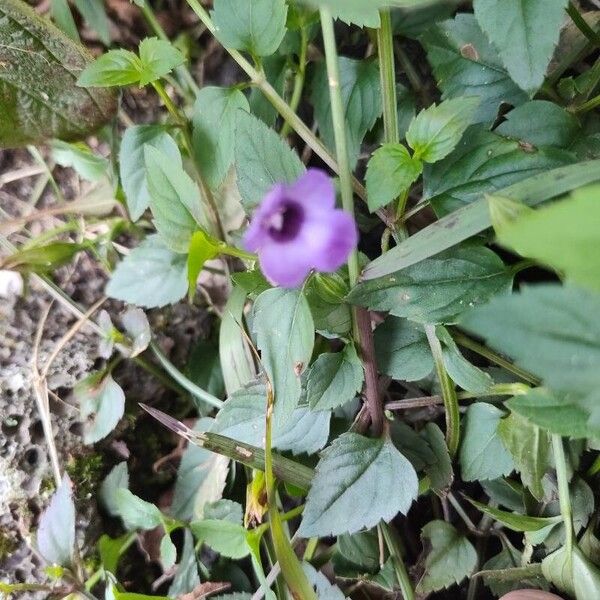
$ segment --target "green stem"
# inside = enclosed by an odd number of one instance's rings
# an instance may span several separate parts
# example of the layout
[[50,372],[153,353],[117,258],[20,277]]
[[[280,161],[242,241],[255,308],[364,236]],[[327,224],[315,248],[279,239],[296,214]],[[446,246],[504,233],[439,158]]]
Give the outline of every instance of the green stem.
[[387,143],[397,143],[399,139],[397,98],[395,64],[392,26],[391,19],[391,14],[389,9],[380,10],[381,27],[377,30],[377,39],[382,95],[383,107],[384,136]]
[[394,568],[401,592],[404,600],[414,600],[415,596],[411,581],[404,563],[398,543],[392,530],[390,525],[382,521],[379,526],[384,538],[389,553],[392,559]]
[[455,456],[458,449],[460,438],[460,419],[459,406],[455,387],[446,370],[443,358],[442,348],[439,339],[437,338],[434,325],[425,325],[424,327],[434,361],[444,403],[446,418],[446,440],[451,458]]
[[573,3],[570,1],[566,11],[568,13],[574,23],[584,36],[593,44],[597,47],[600,47],[600,35],[590,27]]
[[591,99],[581,105],[570,108],[570,112],[577,113],[583,113],[588,112],[599,106],[600,106],[600,94]]
[[[306,72],[308,45],[308,33],[305,25],[302,25],[300,31],[300,50],[298,60],[298,65],[294,81],[294,86],[289,105],[291,110],[296,113],[300,103],[304,87]],[[282,137],[286,137],[289,133],[291,129],[289,122],[285,121],[281,131]]]
[[572,516],[572,510],[570,497],[568,473],[566,459],[562,439],[560,435],[552,434],[552,442],[553,452],[557,478],[560,509],[565,529],[565,547],[567,555],[571,555],[574,545],[574,536]]

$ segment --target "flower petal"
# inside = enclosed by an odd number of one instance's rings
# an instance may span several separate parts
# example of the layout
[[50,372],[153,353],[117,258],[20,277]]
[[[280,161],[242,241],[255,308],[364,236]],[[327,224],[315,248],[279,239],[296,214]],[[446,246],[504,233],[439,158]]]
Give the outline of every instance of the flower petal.
[[255,252],[265,243],[270,242],[270,237],[263,225],[271,216],[280,210],[287,197],[286,186],[283,184],[276,184],[267,194],[255,211],[244,237],[243,244],[246,251]]
[[331,179],[325,172],[319,169],[310,168],[294,183],[286,187],[287,196],[291,199],[295,200],[306,209],[333,209],[335,206],[335,188]]
[[297,243],[289,243],[287,244],[271,244],[262,248],[259,254],[259,259],[261,270],[266,277],[272,284],[287,288],[292,288],[300,286],[311,270],[311,266],[307,261],[306,253],[304,253]]

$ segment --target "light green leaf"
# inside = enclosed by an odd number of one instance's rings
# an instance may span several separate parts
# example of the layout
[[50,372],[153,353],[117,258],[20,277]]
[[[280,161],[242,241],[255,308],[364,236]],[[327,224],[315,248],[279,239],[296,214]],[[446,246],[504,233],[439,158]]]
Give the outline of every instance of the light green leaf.
[[[251,445],[262,446],[265,434],[266,388],[262,383],[254,382],[232,394],[225,402],[218,414],[211,431]],[[272,447],[284,450],[290,450],[295,454],[305,453],[314,454],[326,445],[329,435],[331,413],[327,411],[311,412],[305,405],[294,409],[291,419],[283,423],[276,423],[273,429]]]
[[235,0],[215,0],[212,15],[216,28],[216,36],[224,46],[246,51],[255,56],[267,56],[273,54],[278,48],[286,32],[287,5],[284,0],[256,0],[241,3]]
[[111,42],[109,28],[109,23],[104,4],[104,0],[74,0],[75,5],[83,17],[89,27],[96,32],[104,45],[109,46]]
[[130,341],[131,345],[129,357],[134,357],[138,355],[146,349],[150,343],[151,339],[151,331],[148,319],[144,311],[136,307],[129,306],[125,312],[121,317],[121,322]]
[[162,538],[160,544],[159,551],[160,549],[160,556],[162,567],[166,570],[171,569],[175,564],[177,557],[177,550],[174,544],[171,539],[169,534],[165,533]]
[[80,38],[74,18],[67,0],[52,0],[50,14],[52,19],[57,26],[62,31],[75,42],[81,42]]
[[71,144],[58,140],[52,141],[52,156],[57,163],[64,167],[72,167],[81,177],[90,181],[97,181],[106,175],[109,164],[108,160],[100,155],[94,154],[86,144],[81,142]]
[[414,158],[429,163],[434,163],[446,157],[457,145],[468,126],[472,123],[475,111],[479,104],[479,99],[475,97],[461,97],[444,101],[438,105],[433,105],[421,111],[412,121],[406,135],[406,140],[414,151]]
[[504,447],[497,433],[497,428],[504,413],[489,403],[478,402],[469,406],[464,423],[464,432],[460,450],[460,460],[462,477],[464,481],[492,480],[508,474],[514,469],[514,464],[510,455]]
[[176,302],[185,296],[187,291],[187,257],[181,254],[177,254],[168,249],[162,240],[158,235],[151,235],[136,248],[131,251],[117,266],[111,277],[106,288],[106,295],[136,305],[149,308],[160,307]]
[[188,281],[190,298],[195,294],[197,280],[200,273],[203,269],[206,262],[215,258],[220,252],[220,244],[218,240],[209,236],[204,231],[200,230],[191,235],[188,254]]
[[472,504],[482,512],[490,516],[512,530],[519,532],[538,531],[561,522],[562,518],[560,516],[548,517],[537,517],[525,515],[521,515],[513,512],[506,511],[496,508],[468,499],[471,504]]
[[573,595],[578,600],[587,600],[594,597],[600,587],[600,572],[597,567],[586,558],[579,548],[575,546],[569,555],[567,547],[563,547],[546,557],[542,562],[542,571],[545,577],[559,589]]
[[298,533],[303,537],[338,535],[344,533],[352,533],[375,526],[380,520],[389,521],[398,513],[406,514],[418,492],[418,482],[415,470],[407,459],[397,450],[389,439],[370,439],[354,433],[344,433],[335,440],[329,448],[324,451],[317,466]]
[[119,515],[123,521],[127,529],[132,530],[136,529],[149,530],[162,524],[162,515],[160,511],[154,504],[145,501],[134,494],[126,488],[119,488],[115,490],[115,502]]
[[[39,144],[48,138],[59,138],[65,140],[81,139],[113,118],[117,110],[116,97],[112,91],[102,90],[85,90],[76,86],[78,74],[90,63],[90,57],[85,48],[68,37],[47,19],[37,14],[29,4],[20,0],[3,0],[0,6],[0,47],[2,51],[2,67],[0,71],[0,148]],[[77,37],[72,27],[70,33]],[[71,17],[68,24],[73,25]]]
[[100,537],[97,543],[97,547],[103,569],[112,574],[116,573],[119,560],[130,537],[130,533],[126,533],[116,538],[112,538],[105,534]]
[[554,148],[548,147],[536,150],[478,127],[472,127],[465,135],[453,153],[444,160],[434,165],[426,166],[424,170],[424,196],[431,204],[438,215],[444,215],[456,210],[486,194],[492,193],[531,176],[572,162],[574,158],[573,154]]
[[51,565],[69,566],[72,562],[75,548],[75,508],[72,496],[72,484],[69,477],[65,474],[60,485],[52,497],[48,506],[41,514],[36,538],[37,548],[42,557]]
[[184,536],[183,547],[175,576],[168,590],[168,594],[170,598],[177,597],[192,592],[201,583],[198,571],[198,565],[196,556],[194,540],[190,531],[186,528],[184,531]]
[[[371,130],[382,112],[380,80],[377,62],[372,60],[356,60],[340,56],[339,62],[340,74],[340,88],[344,111],[348,151],[351,168],[355,167],[363,139],[367,132]],[[335,148],[335,138],[332,118],[328,76],[325,64],[321,62],[318,66],[314,77],[312,99],[320,135],[327,147],[332,150]]]
[[375,151],[368,164],[366,179],[369,210],[372,212],[393,201],[409,188],[418,178],[422,170],[422,163],[417,159],[412,157],[407,149],[401,144],[385,144]]
[[484,303],[495,295],[508,292],[512,283],[512,275],[495,253],[484,247],[466,247],[454,248],[383,278],[359,283],[348,295],[349,302],[377,310],[389,311],[393,315],[424,323],[454,323],[458,316],[471,306]]
[[[209,186],[214,189],[221,185],[234,159],[236,118],[237,112],[241,110],[249,112],[248,101],[242,92],[234,88],[222,88],[209,86],[201,89],[196,98],[193,110],[193,146],[197,162]],[[218,128],[213,127],[218,122]]]
[[[480,25],[499,52],[501,58],[512,79],[531,96],[541,87],[555,47],[558,42],[561,27],[565,19],[565,9],[568,0],[504,0],[500,2],[493,0],[474,0],[475,15]],[[540,22],[544,22],[544,27],[540,29]]]
[[575,191],[570,198],[535,211],[524,214],[512,222],[504,225],[496,231],[500,243],[524,256],[533,258],[561,272],[575,283],[600,292],[600,255],[597,251],[600,227],[600,187],[595,186]]
[[480,103],[475,116],[475,122],[492,123],[495,119],[502,103],[517,106],[527,100],[527,95],[514,84],[501,62],[498,52],[493,48],[472,14],[460,13],[454,18],[433,26],[423,34],[421,41],[427,52],[427,58],[433,69],[434,75],[444,99],[455,98],[463,96],[474,96],[480,98]]
[[240,559],[246,556],[250,553],[250,549],[246,541],[246,531],[242,525],[226,520],[222,520],[204,519],[204,520],[191,523],[190,527],[195,537],[223,556],[233,559]]
[[422,538],[430,548],[425,560],[425,572],[417,584],[416,591],[420,594],[441,590],[460,582],[474,571],[477,565],[477,554],[474,547],[466,538],[459,534],[453,526],[443,521],[435,520],[428,523],[422,530]]
[[101,371],[87,377],[76,385],[73,391],[75,398],[80,406],[80,418],[84,425],[83,440],[85,444],[92,444],[102,439],[112,432],[124,414],[125,402],[125,396],[123,390],[114,380],[110,374],[105,375]]
[[192,235],[199,227],[205,230],[211,229],[202,210],[200,192],[198,187],[184,170],[180,159],[174,160],[155,147],[148,145],[144,147],[144,160],[151,208],[156,229],[170,249],[176,252],[187,254]]
[[113,467],[101,484],[99,494],[99,498],[103,506],[111,516],[119,516],[115,493],[117,489],[122,488],[128,489],[129,485],[129,476],[126,461],[122,461]]
[[140,80],[140,86],[144,86],[165,76],[175,68],[183,63],[185,59],[182,53],[169,42],[155,37],[150,37],[142,40],[139,46],[139,55],[141,63]]
[[239,524],[243,524],[243,508],[241,504],[227,499],[222,499],[215,502],[204,505],[204,518],[216,520],[227,520]]
[[120,175],[130,216],[133,221],[137,221],[149,205],[150,201],[148,189],[144,159],[144,146],[149,145],[156,148],[169,157],[169,161],[177,161],[180,155],[178,146],[171,136],[166,133],[163,127],[155,125],[141,125],[127,128],[121,141],[119,156],[119,163]]
[[353,399],[361,389],[364,377],[362,365],[352,344],[348,344],[342,352],[321,354],[308,371],[307,380],[307,400],[311,409],[319,411],[337,408]]
[[505,447],[510,453],[517,469],[520,473],[523,484],[527,486],[536,499],[542,501],[544,494],[542,480],[549,467],[549,437],[547,432],[532,424],[526,418],[514,412],[500,421],[498,428],[498,434]]
[[381,371],[397,380],[414,381],[427,377],[431,372],[434,366],[428,342],[423,327],[408,320],[389,316],[386,321],[375,330],[374,339],[377,363]]
[[522,367],[540,376],[550,386],[558,390],[588,392],[596,389],[600,381],[600,296],[580,289],[549,284],[522,288],[521,293],[495,298],[487,305],[479,307],[465,314],[462,324],[469,330],[485,338],[492,347],[510,356]]
[[275,403],[275,423],[282,423],[290,417],[300,398],[301,390],[301,374],[306,370],[312,354],[314,343],[314,325],[310,309],[302,291],[298,290],[275,288],[262,293],[255,301],[253,329],[256,335],[257,345],[261,352],[261,360],[272,385]]
[[79,76],[77,84],[82,87],[102,87],[125,86],[140,82],[142,65],[137,55],[130,51],[122,49],[111,50],[100,56],[93,62],[87,66]]
[[[487,199],[481,197],[482,193],[475,202],[458,210],[428,226],[372,262],[363,270],[362,279],[369,280],[378,278],[406,268],[443,251],[479,233],[489,227],[491,223]],[[587,161],[544,172],[503,189],[499,192],[501,196],[519,200],[528,205],[533,206],[587,184],[598,182],[600,178],[600,161]]]
[[306,169],[296,154],[274,130],[255,117],[243,111],[237,111],[235,135],[235,164],[238,186],[245,209],[251,208],[257,205],[274,184],[284,182],[291,182],[297,179]]

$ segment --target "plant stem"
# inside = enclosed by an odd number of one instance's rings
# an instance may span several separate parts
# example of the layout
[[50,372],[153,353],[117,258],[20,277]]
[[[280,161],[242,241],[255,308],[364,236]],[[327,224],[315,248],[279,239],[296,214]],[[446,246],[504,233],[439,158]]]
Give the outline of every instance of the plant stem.
[[[300,103],[304,86],[306,72],[308,45],[308,34],[305,24],[300,27],[300,50],[298,60],[298,65],[294,80],[294,86],[289,105],[291,110],[296,113]],[[289,133],[291,129],[289,122],[285,121],[281,131],[282,137],[286,137]]]
[[383,107],[384,136],[387,143],[396,143],[399,141],[397,97],[394,49],[390,9],[382,9],[380,13],[381,26],[377,31],[377,41],[379,61]]
[[442,349],[440,342],[435,331],[435,326],[427,324],[424,328],[427,337],[434,361],[444,403],[446,418],[446,440],[451,458],[455,456],[458,449],[460,438],[460,419],[459,406],[455,387],[446,370],[444,363]]
[[599,106],[600,106],[600,95],[597,95],[583,104],[570,108],[570,112],[576,113],[583,113],[588,112]]
[[401,592],[404,600],[414,600],[415,596],[411,581],[404,563],[401,552],[394,534],[390,525],[382,521],[379,526],[382,533],[391,558],[392,558],[394,568]]
[[552,434],[552,445],[555,465],[557,478],[560,509],[565,529],[565,546],[567,554],[570,556],[573,550],[574,542],[574,536],[572,516],[572,511],[569,488],[566,459],[561,435]]
[[569,2],[566,11],[574,23],[584,36],[593,44],[597,47],[600,47],[600,35],[590,27],[586,21],[572,2]]

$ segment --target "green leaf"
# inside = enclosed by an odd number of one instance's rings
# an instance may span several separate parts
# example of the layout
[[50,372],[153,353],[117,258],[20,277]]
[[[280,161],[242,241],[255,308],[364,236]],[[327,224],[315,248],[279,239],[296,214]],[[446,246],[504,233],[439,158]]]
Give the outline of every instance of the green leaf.
[[600,587],[600,572],[597,567],[586,558],[579,548],[575,546],[569,555],[567,547],[563,547],[546,557],[542,562],[542,571],[545,577],[558,588],[575,596],[576,600],[587,600],[594,597]]
[[[203,518],[205,506],[221,499],[229,471],[229,459],[198,446],[190,444],[185,450],[178,468],[170,514],[179,519]],[[213,420],[205,418],[197,421],[194,431],[207,431],[213,424]]]
[[243,204],[246,209],[256,206],[263,198],[266,193],[277,183],[294,181],[304,172],[305,168],[297,155],[274,130],[270,128],[257,118],[243,111],[237,111],[235,135],[235,166],[237,173],[237,181]]
[[[360,61],[341,56],[339,60],[340,78],[340,89],[343,103],[348,151],[351,169],[355,166],[359,155],[362,142],[367,132],[371,130],[382,112],[380,79],[377,61],[369,60]],[[334,133],[327,70],[324,63],[320,63],[315,73],[313,84],[312,100],[320,135],[327,147],[332,150],[335,148],[335,137]]]
[[165,155],[169,157],[169,162],[178,160],[180,153],[177,145],[171,136],[166,133],[163,127],[155,125],[141,125],[127,128],[121,141],[119,156],[119,163],[120,175],[130,216],[133,221],[137,221],[149,205],[150,201],[144,159],[144,146],[148,145],[158,149]]
[[76,385],[73,391],[75,398],[80,406],[80,418],[84,425],[83,440],[85,444],[92,444],[102,439],[111,433],[118,424],[124,413],[125,403],[125,395],[122,389],[114,380],[110,374],[105,375],[101,371],[87,377]]
[[275,421],[280,424],[290,417],[300,398],[301,390],[301,374],[306,370],[312,354],[314,343],[314,325],[310,309],[302,291],[277,288],[263,292],[255,301],[253,329],[256,336],[257,345],[261,352],[261,360],[272,385],[275,404]]
[[204,506],[204,518],[208,519],[223,520],[227,520],[239,524],[243,524],[243,508],[241,504],[227,499],[222,499]]
[[551,392],[542,388],[532,390],[525,395],[515,397],[507,402],[506,406],[516,413],[527,419],[531,423],[558,435],[580,438],[591,437],[593,433],[593,429],[589,422],[590,414],[578,403],[577,399],[570,395]]
[[129,485],[129,476],[126,461],[122,461],[113,467],[101,484],[99,494],[99,498],[103,506],[111,516],[119,516],[118,508],[116,502],[116,490],[120,488],[128,489]]
[[514,469],[514,464],[510,455],[504,447],[497,433],[497,428],[504,413],[489,403],[478,402],[469,406],[464,422],[464,432],[459,456],[460,460],[462,477],[464,481],[492,480],[508,474]]
[[517,532],[538,531],[547,527],[561,522],[562,517],[558,516],[550,517],[537,517],[522,515],[492,507],[478,502],[471,499],[467,500],[482,512],[490,516],[512,530]]
[[338,537],[334,553],[332,557],[332,563],[337,577],[357,578],[369,574],[375,574],[379,569],[379,549],[378,538],[375,531],[371,531],[359,532],[352,535],[342,535]]
[[434,163],[446,157],[457,145],[466,129],[472,122],[475,111],[479,104],[479,99],[475,97],[461,97],[444,101],[438,105],[433,105],[421,111],[412,121],[406,135],[407,142],[414,151],[414,158],[429,163]]
[[549,454],[550,440],[547,432],[532,424],[525,418],[517,413],[513,413],[500,421],[497,432],[505,447],[510,453],[517,469],[520,473],[524,485],[528,487],[535,498],[542,502],[544,495],[542,479],[549,468]]
[[199,227],[205,230],[211,229],[202,210],[200,193],[198,187],[184,170],[180,159],[174,160],[153,146],[144,146],[144,160],[152,213],[154,217],[153,221],[158,232],[171,250],[187,254],[192,235]]
[[77,84],[82,87],[102,87],[125,86],[140,82],[142,66],[140,60],[135,53],[122,49],[111,50],[100,56],[93,62],[87,66],[79,76]]
[[105,534],[100,537],[97,543],[97,547],[101,563],[105,571],[115,574],[117,569],[118,563],[121,555],[130,538],[130,533],[126,533],[117,538],[112,538]]
[[267,56],[273,54],[278,48],[282,41],[286,31],[287,6],[284,0],[257,0],[241,3],[234,0],[215,0],[212,15],[216,28],[216,36],[225,47],[246,51],[255,56]]
[[575,191],[570,198],[535,211],[522,215],[517,219],[496,230],[499,242],[524,256],[533,258],[563,273],[569,281],[600,292],[600,254],[596,251],[600,226],[600,205],[598,201],[600,187],[595,186]]
[[213,238],[200,229],[191,235],[189,246],[188,259],[188,281],[190,298],[195,294],[197,280],[200,273],[203,269],[206,262],[215,258],[220,253],[220,245],[219,241]]
[[307,376],[307,400],[311,409],[319,411],[336,408],[352,400],[361,389],[364,377],[362,366],[353,344],[348,344],[342,352],[321,354],[309,370]]
[[418,492],[418,483],[415,471],[409,461],[397,450],[389,439],[370,439],[354,433],[343,433],[322,454],[310,489],[298,534],[303,537],[338,535],[344,533],[352,533],[375,526],[380,520],[389,521],[398,513],[406,514]]
[[[378,278],[406,268],[443,251],[481,232],[491,225],[491,221],[487,199],[480,197],[473,203],[460,209],[428,226],[372,262],[363,270],[362,279],[369,280]],[[521,201],[529,206],[533,206],[566,193],[578,187],[600,181],[600,161],[589,161],[547,171],[500,190],[499,195]]]
[[540,100],[533,100],[515,108],[505,115],[505,120],[494,130],[497,134],[538,147],[551,146],[562,148],[567,148],[572,145],[581,134],[581,127],[576,117],[560,106],[552,102]]
[[184,531],[184,538],[183,547],[175,576],[168,591],[169,597],[177,597],[192,592],[201,583],[198,571],[198,565],[196,556],[194,538],[187,527]]
[[424,167],[424,195],[439,216],[456,210],[479,198],[485,193],[489,194],[536,174],[545,172],[549,169],[571,163],[574,157],[571,153],[551,148],[536,150],[475,126],[469,130],[454,152],[444,160],[434,165]]
[[171,569],[175,564],[177,557],[177,550],[168,533],[165,533],[161,540],[159,549],[160,553],[160,558],[162,567],[166,570]]
[[87,145],[83,143],[77,143],[71,144],[58,140],[52,141],[52,156],[57,163],[64,167],[72,167],[81,177],[90,181],[97,181],[106,175],[108,169],[109,163],[107,159],[99,155],[93,153]]
[[369,211],[373,212],[391,202],[407,190],[418,178],[422,171],[422,164],[418,159],[411,157],[409,151],[401,144],[385,144],[375,151],[368,164],[366,179]]
[[451,525],[443,521],[435,520],[428,523],[422,530],[422,539],[429,549],[425,561],[425,571],[418,583],[416,589],[417,593],[423,594],[447,588],[460,582],[474,571],[477,565],[477,554],[472,544]]
[[97,33],[101,41],[104,45],[109,46],[111,42],[109,28],[109,22],[106,14],[106,10],[104,4],[104,0],[74,0],[75,5],[83,17],[89,27]]
[[183,63],[185,59],[182,53],[169,42],[155,37],[143,39],[139,46],[139,55],[141,63],[140,78],[140,86],[144,86],[161,78]]
[[502,103],[517,106],[527,100],[527,95],[513,83],[501,62],[498,52],[493,48],[472,14],[461,13],[454,18],[433,26],[422,36],[421,41],[427,52],[427,58],[432,67],[436,81],[443,93],[442,97],[446,99],[464,96],[474,96],[480,98],[480,103],[475,116],[475,122],[492,123],[495,119]]
[[137,356],[147,348],[151,340],[151,331],[148,319],[144,311],[136,307],[129,306],[121,317],[121,321],[127,335],[131,344],[129,355],[130,358]]
[[140,529],[141,530],[149,530],[162,524],[162,515],[160,511],[154,504],[145,501],[134,494],[126,488],[118,488],[115,492],[115,501],[118,513],[122,520],[128,530]]
[[433,369],[434,365],[428,342],[423,327],[409,321],[391,316],[375,330],[374,339],[377,363],[381,371],[397,380],[416,381],[427,377]]
[[190,527],[195,537],[200,541],[204,543],[223,556],[233,559],[240,559],[246,556],[250,553],[250,549],[246,541],[246,531],[242,525],[226,520],[222,520],[204,519],[204,520],[191,523]]
[[50,565],[71,566],[75,547],[75,508],[72,496],[72,484],[69,477],[65,474],[60,485],[52,497],[48,506],[41,514],[36,539],[38,552]]
[[0,10],[0,44],[3,66],[0,70],[0,148],[40,143],[49,137],[70,140],[84,137],[113,118],[117,110],[116,96],[110,91],[98,90],[84,90],[76,86],[77,75],[90,61],[87,51],[62,32],[47,19],[42,18],[27,3],[20,0],[3,0]]
[[[219,412],[211,429],[212,432],[252,445],[261,446],[264,440],[265,432],[266,396],[267,392],[264,383],[254,382],[232,394],[225,402]],[[326,445],[329,435],[331,413],[327,411],[311,412],[305,405],[295,409],[289,421],[274,425],[272,447],[284,450],[290,450],[295,454],[305,453],[314,454]]]
[[110,279],[106,288],[106,294],[110,297],[140,306],[149,308],[160,307],[177,302],[186,295],[188,286],[187,279],[187,257],[181,254],[177,254],[168,249],[158,235],[151,235],[136,248],[132,250],[117,266]]
[[359,283],[348,295],[349,302],[377,310],[388,311],[393,315],[407,318],[423,323],[454,323],[458,316],[471,306],[484,303],[495,295],[508,292],[512,284],[512,275],[495,253],[484,247],[473,246],[454,248],[383,278]]
[[29,272],[38,272],[36,273],[51,271],[70,262],[74,256],[86,247],[85,245],[67,242],[52,242],[45,245],[28,247],[17,251],[0,261],[0,268],[26,273]]
[[522,367],[538,375],[550,386],[558,390],[588,392],[595,390],[600,381],[600,296],[577,288],[548,284],[523,288],[520,293],[495,298],[488,304],[467,312],[462,320],[462,325],[472,332],[486,339],[492,347],[510,356]]
[[[500,2],[493,0],[474,0],[475,15],[480,25],[499,52],[502,61],[512,79],[531,96],[541,87],[555,47],[558,42],[561,27],[565,18],[564,10],[568,0],[504,0]],[[540,22],[544,22],[544,27],[540,29]]]
[[76,42],[81,42],[74,18],[67,0],[52,0],[50,13],[52,19],[60,30],[61,30],[71,39]]
[[202,389],[217,397],[222,397],[224,393],[224,383],[222,369],[219,356],[219,348],[216,340],[211,338],[207,340],[200,339],[193,346],[188,358],[185,372],[187,377]]
[[[193,146],[196,160],[207,183],[213,189],[217,188],[223,181],[234,159],[236,119],[237,113],[241,110],[249,112],[250,108],[247,100],[243,93],[237,89],[213,87],[208,86],[201,89],[197,95],[193,110]],[[218,128],[214,127],[217,122]]]
[[429,445],[433,453],[434,460],[425,465],[425,471],[430,480],[431,488],[437,493],[443,495],[450,487],[454,479],[452,463],[444,435],[438,426],[434,422],[429,422],[420,433],[421,437],[425,439]]

